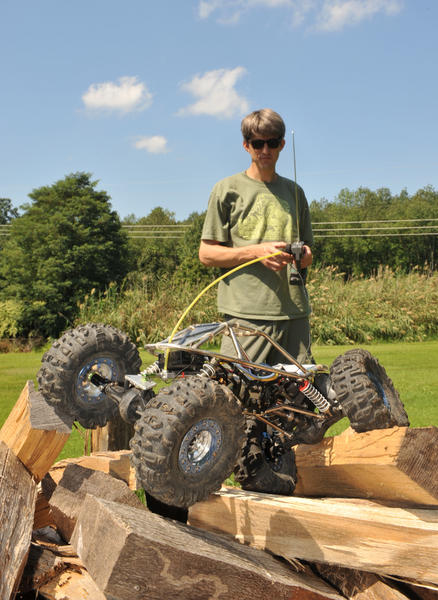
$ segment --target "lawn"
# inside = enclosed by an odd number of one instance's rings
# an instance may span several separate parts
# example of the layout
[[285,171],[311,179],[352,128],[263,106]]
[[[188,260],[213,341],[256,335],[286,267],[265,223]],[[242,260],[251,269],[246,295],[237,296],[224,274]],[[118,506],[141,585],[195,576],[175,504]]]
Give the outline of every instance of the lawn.
[[[438,341],[432,341],[405,343],[385,343],[361,346],[371,352],[385,368],[398,391],[409,417],[412,427],[438,426]],[[315,361],[329,365],[339,355],[351,348],[351,346],[315,346],[313,350]]]
[[[413,427],[438,426],[438,347],[438,341],[428,341],[424,342],[375,344],[362,346],[372,353],[386,369],[401,397]],[[33,379],[36,384],[36,376],[41,360],[42,352],[0,354],[0,427],[11,410],[27,380]],[[330,365],[334,358],[348,350],[352,346],[313,346],[313,352],[316,362]],[[75,429],[59,458],[81,455],[84,450],[83,432]],[[348,424],[346,419],[332,427],[329,434],[339,434]],[[144,366],[153,359],[147,352],[141,351]]]

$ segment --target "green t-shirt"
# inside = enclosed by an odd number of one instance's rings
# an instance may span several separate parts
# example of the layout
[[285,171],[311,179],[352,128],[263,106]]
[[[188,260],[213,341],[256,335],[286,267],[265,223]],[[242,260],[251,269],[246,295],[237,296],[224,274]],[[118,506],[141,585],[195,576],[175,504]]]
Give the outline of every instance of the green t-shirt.
[[[303,190],[297,185],[298,209],[298,221],[297,219],[295,185],[293,181],[280,176],[272,183],[260,182],[249,177],[243,172],[219,181],[212,190],[202,234],[203,240],[214,240],[232,247],[240,247],[257,243],[280,241],[291,242],[299,239],[311,246],[313,239],[308,204]],[[259,262],[243,268],[220,282],[218,290],[218,308],[220,312],[234,316],[251,319],[284,320],[304,317],[310,315],[310,306],[305,286],[289,285],[290,267],[274,272]],[[297,222],[300,231],[297,237]]]

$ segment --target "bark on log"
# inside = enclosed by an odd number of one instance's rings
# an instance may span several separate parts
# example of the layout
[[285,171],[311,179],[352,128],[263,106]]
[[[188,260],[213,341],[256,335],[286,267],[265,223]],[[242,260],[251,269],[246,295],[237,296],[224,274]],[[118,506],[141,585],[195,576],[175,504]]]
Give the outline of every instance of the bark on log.
[[146,598],[153,600],[188,600],[214,599],[219,600],[273,600],[308,600],[319,600],[325,598],[341,598],[329,586],[316,577],[295,573],[288,567],[268,554],[235,543],[222,537],[207,533],[158,516],[148,511],[143,511],[123,505],[87,496],[78,519],[72,542],[91,576],[105,595],[113,600],[138,600]]
[[63,476],[52,495],[49,501],[52,514],[57,527],[65,540],[69,541],[77,520],[78,515],[87,493],[103,498],[120,502],[146,510],[132,490],[122,481],[100,471],[96,471],[71,463],[64,471]]
[[436,475],[438,468],[438,428],[434,427],[425,428],[396,428],[357,433],[350,428],[341,435],[325,439],[317,445],[300,445],[296,447],[296,454],[298,481],[295,491],[296,495],[368,498],[390,501],[399,505],[438,506],[438,479]]
[[41,480],[55,461],[71,432],[72,418],[57,413],[53,407],[47,403],[42,395],[35,391],[33,381],[28,381],[15,405],[0,431],[0,438],[14,453],[32,474],[37,482]]
[[14,592],[20,580],[30,545],[36,498],[36,485],[30,474],[14,454],[4,443],[0,441],[0,583],[0,599],[8,600]]
[[430,583],[438,583],[438,510],[395,508],[364,500],[322,499],[276,496],[227,488],[211,496],[207,501],[194,505],[189,511],[189,522],[198,527],[231,535],[240,541],[285,557],[333,564],[381,574],[396,575]]

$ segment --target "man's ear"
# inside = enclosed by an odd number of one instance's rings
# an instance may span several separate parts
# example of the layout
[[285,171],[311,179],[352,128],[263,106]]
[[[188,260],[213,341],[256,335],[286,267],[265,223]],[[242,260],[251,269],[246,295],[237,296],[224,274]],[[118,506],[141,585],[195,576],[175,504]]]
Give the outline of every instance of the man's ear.
[[243,146],[246,151],[249,152],[249,142],[245,139],[243,139]]
[[286,142],[285,138],[283,138],[280,144],[280,151],[283,150],[284,146],[285,146]]

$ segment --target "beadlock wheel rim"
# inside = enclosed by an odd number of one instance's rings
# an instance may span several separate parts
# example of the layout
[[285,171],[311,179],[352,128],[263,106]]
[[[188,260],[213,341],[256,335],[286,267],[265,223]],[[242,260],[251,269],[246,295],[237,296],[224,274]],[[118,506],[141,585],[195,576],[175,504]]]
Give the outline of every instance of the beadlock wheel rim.
[[85,364],[80,371],[77,380],[77,385],[76,387],[79,400],[87,404],[97,404],[105,395],[100,389],[89,381],[89,377],[94,373],[97,373],[106,379],[113,381],[117,381],[119,372],[117,365],[113,359],[102,357],[104,358],[95,359]]
[[191,427],[185,435],[182,441],[179,453],[179,466],[184,473],[192,475],[196,475],[212,463],[216,457],[222,445],[222,431],[218,422],[212,419],[203,419]]

